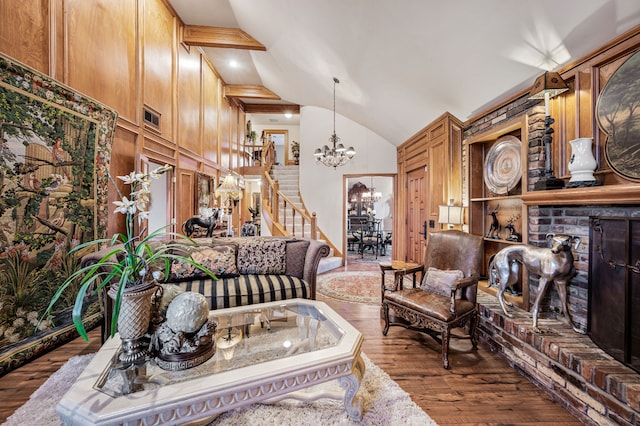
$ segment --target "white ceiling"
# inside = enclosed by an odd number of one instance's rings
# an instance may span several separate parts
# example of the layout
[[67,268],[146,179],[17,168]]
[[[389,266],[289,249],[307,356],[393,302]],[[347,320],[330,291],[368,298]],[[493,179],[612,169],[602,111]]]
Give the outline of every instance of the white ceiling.
[[[382,136],[397,146],[446,111],[464,121],[485,108],[528,87],[544,69],[557,69],[578,59],[640,23],[640,0],[539,0],[535,1],[485,0],[169,0],[185,24],[240,28],[265,46],[267,51],[211,48],[203,48],[227,84],[262,85],[281,97],[282,102],[333,109],[333,76],[341,80],[336,89],[336,111]],[[228,64],[232,58],[239,66],[232,69]]]

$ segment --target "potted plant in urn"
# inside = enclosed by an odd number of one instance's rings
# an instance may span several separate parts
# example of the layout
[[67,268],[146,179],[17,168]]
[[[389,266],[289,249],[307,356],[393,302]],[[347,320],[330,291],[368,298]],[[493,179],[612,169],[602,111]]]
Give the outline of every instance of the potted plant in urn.
[[[98,239],[81,244],[72,249],[69,253],[79,255],[81,250],[94,246],[98,248],[107,247],[105,255],[92,264],[83,266],[70,275],[60,286],[52,298],[42,318],[49,317],[55,304],[69,286],[75,283],[79,284],[72,313],[72,318],[77,331],[84,340],[88,341],[88,336],[82,320],[83,305],[89,293],[104,290],[114,300],[110,334],[113,336],[117,330],[123,343],[123,352],[120,357],[121,362],[130,363],[146,355],[146,350],[140,348],[139,338],[147,332],[150,321],[152,296],[158,289],[158,281],[169,274],[172,261],[186,262],[203,271],[215,280],[213,273],[190,258],[174,253],[181,245],[171,240],[153,246],[152,241],[164,237],[177,237],[189,241],[193,241],[184,235],[166,231],[167,226],[145,235],[146,229],[141,226],[143,221],[148,218],[148,208],[150,200],[150,182],[172,168],[168,164],[145,174],[133,172],[126,176],[117,176],[126,184],[130,185],[130,191],[127,197],[119,191],[113,179],[109,176],[121,200],[113,202],[117,207],[115,212],[125,215],[126,233],[118,233],[107,239]],[[136,231],[136,219],[141,229]]]

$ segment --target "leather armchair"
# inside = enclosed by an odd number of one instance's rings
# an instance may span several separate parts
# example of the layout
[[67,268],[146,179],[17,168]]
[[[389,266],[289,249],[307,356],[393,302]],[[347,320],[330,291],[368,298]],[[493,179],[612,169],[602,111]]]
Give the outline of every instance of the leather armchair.
[[[445,286],[446,297],[443,291],[437,292],[430,288],[402,288],[402,280],[397,280],[398,286],[390,291],[383,286],[383,295],[382,307],[385,323],[383,333],[386,336],[390,326],[396,325],[428,334],[442,345],[442,362],[445,369],[449,368],[448,352],[451,329],[468,325],[469,334],[474,350],[477,346],[476,334],[477,318],[476,298],[479,274],[483,257],[482,237],[473,235],[456,230],[449,230],[430,234],[422,270],[422,284],[429,268],[436,268],[441,271],[461,270],[463,277],[454,280]],[[391,308],[393,316],[389,313]]]

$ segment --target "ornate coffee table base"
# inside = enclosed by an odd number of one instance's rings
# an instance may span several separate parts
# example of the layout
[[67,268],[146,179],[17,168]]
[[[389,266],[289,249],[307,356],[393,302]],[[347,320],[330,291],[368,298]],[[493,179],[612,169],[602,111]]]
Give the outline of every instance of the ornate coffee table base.
[[[364,413],[362,397],[357,395],[361,382],[365,372],[365,365],[359,353],[352,364],[350,374],[342,376],[338,380],[339,385],[344,389],[343,393],[339,392],[323,391],[312,392],[302,391],[295,391],[261,401],[265,403],[273,403],[287,399],[293,399],[308,402],[315,401],[322,398],[343,399],[347,414],[353,419],[357,421],[361,421]],[[318,382],[312,379],[302,387],[306,387],[311,386]],[[338,368],[334,373],[340,373]],[[329,369],[326,372],[330,374]]]
[[[231,308],[211,312],[213,316],[244,318],[246,313],[283,311],[278,318],[275,314],[270,330],[263,333],[263,353],[280,352],[283,344],[291,350],[283,357],[278,356],[255,362],[249,362],[238,368],[222,369],[227,362],[221,354],[193,369],[165,374],[187,375],[182,381],[162,383],[151,379],[158,386],[143,390],[131,389],[132,393],[116,395],[103,388],[120,347],[119,337],[108,339],[55,409],[66,425],[136,424],[141,425],[176,424],[204,425],[218,414],[258,402],[269,403],[291,398],[310,402],[322,398],[343,399],[347,415],[358,422],[363,418],[363,400],[357,394],[366,369],[361,355],[362,334],[322,302],[296,299],[288,301],[254,305],[250,308]],[[236,345],[235,356],[250,361],[258,345]],[[287,330],[287,340],[280,340],[278,330],[274,330],[274,325],[282,331]],[[189,375],[200,369],[207,371],[204,375]],[[297,315],[293,321],[282,321],[289,315]],[[328,390],[331,381],[336,381],[343,390],[334,385]],[[249,343],[258,337],[244,337]]]
[[362,401],[362,397],[357,395],[362,378],[365,372],[365,367],[364,362],[359,354],[354,362],[352,374],[339,380],[341,386],[345,389],[344,402],[346,411],[351,418],[357,421],[361,421],[363,416]]

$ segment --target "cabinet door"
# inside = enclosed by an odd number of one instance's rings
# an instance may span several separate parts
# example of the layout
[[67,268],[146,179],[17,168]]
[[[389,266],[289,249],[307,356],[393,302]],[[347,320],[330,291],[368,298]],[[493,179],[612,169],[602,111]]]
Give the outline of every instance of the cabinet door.
[[189,218],[197,212],[197,208],[195,204],[196,195],[195,194],[195,174],[193,171],[182,169],[177,169],[177,202],[180,207],[177,219],[177,228],[180,230],[183,223]]
[[439,206],[448,203],[448,198],[454,195],[449,195],[448,181],[452,166],[449,153],[446,135],[442,135],[429,142],[428,151],[428,166],[429,194],[428,215],[427,219],[429,225],[428,230],[432,232],[440,229],[440,225],[438,225],[439,211]]
[[425,245],[425,237],[424,232],[427,219],[428,193],[427,188],[427,175],[423,169],[418,169],[408,173],[407,178],[407,197],[408,209],[407,224],[408,248],[406,261],[418,263],[422,263],[424,255]]

